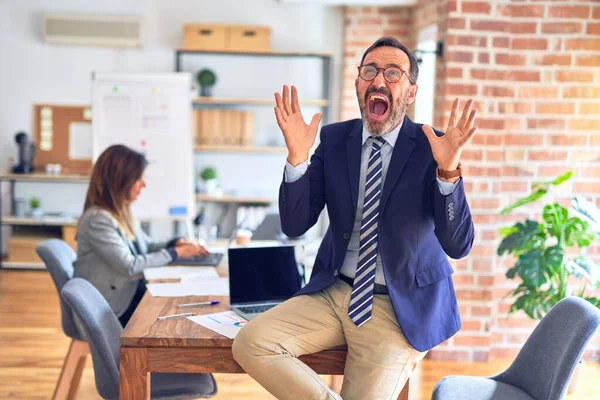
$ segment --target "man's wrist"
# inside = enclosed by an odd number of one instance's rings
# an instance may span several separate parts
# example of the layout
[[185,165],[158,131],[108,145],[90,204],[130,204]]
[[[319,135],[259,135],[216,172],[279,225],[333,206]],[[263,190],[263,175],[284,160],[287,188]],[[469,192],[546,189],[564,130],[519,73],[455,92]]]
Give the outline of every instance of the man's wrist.
[[456,167],[449,170],[439,167],[436,170],[436,175],[441,181],[452,183],[456,183],[462,176],[462,167],[460,161]]
[[289,153],[287,158],[287,162],[293,166],[294,167],[295,167],[304,162],[308,160],[308,153],[304,154],[295,154]]

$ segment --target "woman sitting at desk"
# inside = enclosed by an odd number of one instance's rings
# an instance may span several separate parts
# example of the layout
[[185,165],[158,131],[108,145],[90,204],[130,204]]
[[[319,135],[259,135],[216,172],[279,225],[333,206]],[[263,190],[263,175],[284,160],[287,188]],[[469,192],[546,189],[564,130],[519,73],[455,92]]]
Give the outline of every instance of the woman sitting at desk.
[[79,221],[77,236],[77,259],[74,265],[74,276],[86,279],[98,289],[106,299],[124,327],[139,303],[146,289],[142,271],[146,268],[164,266],[180,258],[207,255],[208,251],[201,246],[179,238],[166,242],[157,242],[148,237],[132,219],[130,204],[138,198],[142,189],[146,186],[143,175],[148,162],[143,155],[123,145],[115,145],[106,149],[98,158],[93,168],[82,215]]

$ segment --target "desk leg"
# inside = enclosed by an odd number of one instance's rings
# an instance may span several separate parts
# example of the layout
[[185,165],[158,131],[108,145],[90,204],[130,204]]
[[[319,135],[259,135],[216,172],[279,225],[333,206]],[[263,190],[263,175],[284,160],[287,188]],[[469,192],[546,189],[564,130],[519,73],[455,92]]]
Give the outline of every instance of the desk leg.
[[150,375],[148,371],[148,362],[147,349],[141,348],[135,348],[121,347],[120,354],[120,400],[150,400]]

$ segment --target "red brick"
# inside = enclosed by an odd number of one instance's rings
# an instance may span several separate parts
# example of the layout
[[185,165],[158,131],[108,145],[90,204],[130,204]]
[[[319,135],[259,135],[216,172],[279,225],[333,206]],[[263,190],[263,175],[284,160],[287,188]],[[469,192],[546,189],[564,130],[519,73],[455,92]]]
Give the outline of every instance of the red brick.
[[520,346],[517,348],[492,348],[489,353],[489,360],[514,360],[518,354],[520,350]]
[[370,17],[368,18],[361,18],[357,20],[356,24],[359,25],[376,25],[381,26],[383,23],[383,19],[381,18],[374,18]]
[[544,38],[514,38],[511,43],[511,48],[519,50],[544,50],[548,48],[548,40]]
[[549,135],[549,141],[551,145],[556,145],[577,146],[582,146],[586,144],[587,139],[585,136],[565,135]]
[[505,120],[505,129],[510,131],[511,130],[518,130],[522,129],[522,120],[519,118],[508,118],[506,119]]
[[551,6],[549,9],[549,17],[570,18],[588,18],[590,14],[590,6],[578,6],[580,5],[573,6],[569,5],[567,6]]
[[525,159],[526,152],[524,148],[520,148],[522,149],[508,149],[504,150],[503,155],[504,160],[508,162],[524,161]]
[[494,32],[509,32],[510,27],[510,23],[507,21],[501,21],[494,19],[488,20],[471,20],[470,23],[471,30],[477,31]]
[[600,98],[600,87],[580,86],[574,86],[576,87],[570,86],[572,87],[564,87],[562,90],[564,98],[591,98],[595,99]]
[[388,25],[391,27],[398,29],[401,27],[403,27],[409,31],[410,31],[411,21],[410,19],[406,18],[400,18],[390,17],[388,20]]
[[590,35],[600,35],[600,23],[594,23],[588,22],[587,29],[587,34]]
[[[463,300],[481,300],[488,301],[492,299],[492,292],[489,290],[483,290],[479,289],[475,290],[469,289],[457,289],[456,292],[458,299]],[[482,248],[487,250],[486,253],[493,253],[493,249],[489,248]],[[476,251],[477,247],[473,247],[473,251]]]
[[590,83],[594,81],[594,72],[590,71],[561,70],[556,71],[556,77],[557,81],[562,82],[586,82]]
[[494,284],[494,277],[492,276],[487,276],[479,275],[477,278],[477,284],[480,286],[490,286]]
[[507,75],[510,71],[496,70],[472,69],[470,73],[471,73],[471,78],[475,79],[488,80],[503,80],[507,79]]
[[473,53],[471,52],[457,51],[451,51],[445,56],[447,61],[450,62],[458,62],[471,63],[473,59]]
[[503,161],[504,157],[503,151],[499,150],[492,150],[488,149],[487,151],[486,149],[486,160],[489,161]]
[[583,39],[580,38],[576,39],[565,39],[565,46],[566,50],[587,50],[600,51],[600,39]]
[[445,69],[446,75],[446,77],[451,78],[462,78],[463,76],[463,69],[461,68],[455,68],[449,67]]
[[506,79],[509,81],[518,81],[539,82],[540,80],[540,71],[510,71]]
[[495,231],[483,230],[479,229],[482,234],[482,240],[495,240],[497,236]]
[[575,114],[575,103],[567,103],[561,102],[559,103],[536,103],[536,113],[541,114]]
[[569,123],[569,129],[578,130],[600,130],[600,119],[572,119]]
[[600,183],[598,182],[576,182],[574,185],[574,191],[578,193],[585,193],[596,194],[600,192]]
[[600,19],[600,6],[597,6],[593,8],[593,14],[592,18],[595,19]]
[[536,134],[524,133],[522,134],[509,134],[505,135],[505,145],[526,146],[535,146],[543,144],[543,136]]
[[527,340],[530,335],[530,333],[522,332],[508,332],[507,335],[507,342],[510,343],[518,344],[522,344]]
[[565,161],[567,158],[567,151],[551,150],[529,150],[529,160],[534,161]]
[[514,34],[536,34],[537,32],[537,23],[535,22],[514,22],[510,25],[510,29],[509,31]]
[[464,160],[475,161],[479,161],[483,160],[483,151],[481,150],[477,150],[466,148],[465,148],[462,153],[461,158]]
[[511,54],[503,53],[498,53],[495,57],[496,64],[515,66],[522,65],[526,65],[526,57],[522,55]]
[[453,277],[453,281],[455,285],[472,285],[474,282],[474,277],[471,275],[456,275]]
[[491,9],[491,5],[487,2],[469,2],[463,1],[462,4],[462,12],[465,13],[488,14],[489,14]]
[[[485,224],[494,224],[498,223],[499,217],[496,215],[494,215],[487,213],[483,214],[475,214],[471,217],[473,218],[473,222],[478,225]],[[491,271],[491,266],[490,269]]]
[[526,317],[520,317],[516,315],[512,315],[508,318],[505,318],[505,316],[501,316],[498,320],[498,328],[532,328],[536,325],[536,321],[533,320]]
[[580,168],[580,176],[585,177],[599,178],[600,176],[600,167],[587,166]]
[[509,38],[505,37],[497,37],[493,38],[493,47],[498,48],[509,48],[510,42]]
[[514,97],[515,95],[514,89],[511,87],[498,87],[486,86],[483,91],[483,95],[485,96],[496,97]]
[[520,87],[519,90],[519,97],[526,98],[558,98],[558,88],[554,87]]
[[544,16],[544,5],[529,5],[508,5],[498,6],[498,11],[499,15],[510,17],[536,17],[540,18]]
[[509,176],[513,177],[524,176],[535,176],[535,167],[523,165],[519,166],[502,166],[502,176]]
[[570,166],[566,165],[564,166],[540,166],[538,173],[539,177],[555,177],[559,176],[563,174],[569,170]]
[[470,199],[469,203],[471,208],[474,209],[495,209],[499,208],[500,203],[500,199],[496,198],[482,198],[476,197],[478,198],[474,198]]
[[525,192],[529,190],[530,188],[527,182],[519,181],[503,181],[505,182],[501,182],[500,189],[503,192]]
[[545,55],[538,57],[533,57],[534,64],[541,65],[571,65],[571,58],[572,58],[570,54],[553,54],[549,55]]
[[450,17],[447,21],[447,25],[448,29],[465,29],[466,27],[466,23],[465,18],[459,18]]
[[471,309],[471,315],[474,316],[490,316],[492,315],[492,311],[490,307],[480,306],[472,306]]
[[490,60],[490,56],[489,53],[480,53],[478,56],[478,62],[481,64],[489,64]]
[[479,129],[494,130],[503,130],[505,126],[505,122],[504,119],[479,118],[477,121],[477,125]]
[[459,335],[454,338],[454,344],[457,346],[476,346],[485,347],[489,346],[490,342],[490,337],[486,335],[486,336],[463,335]]
[[576,59],[576,65],[581,66],[599,67],[600,65],[600,55],[588,55],[584,56],[577,56]]
[[463,320],[462,323],[462,327],[461,331],[473,331],[477,332],[482,330],[482,321],[478,320]]
[[433,350],[428,353],[428,359],[440,361],[469,361],[469,350],[463,350],[462,351],[456,350]]
[[591,144],[594,146],[600,146],[600,136],[592,136],[591,139]]
[[449,95],[477,95],[477,85],[471,84],[446,84],[446,94]]
[[551,34],[556,33],[578,33],[582,31],[583,26],[581,23],[571,22],[557,22],[553,23],[549,22],[550,23],[542,23],[542,33],[547,33]]
[[528,114],[532,112],[533,106],[531,103],[521,102],[514,102],[502,102],[498,104],[499,108],[498,112],[504,114]]
[[600,115],[600,102],[596,102],[586,103],[582,102],[579,106],[579,112],[582,114],[591,114]]
[[387,6],[382,6],[384,7],[379,7],[378,12],[383,15],[395,15],[399,14],[402,10],[402,8],[401,7]]
[[[475,145],[486,145],[488,146],[493,145],[498,146],[503,144],[503,135],[482,134],[478,132],[473,138],[471,143]],[[494,176],[499,176],[499,171],[497,175]],[[480,170],[480,168],[477,169]]]

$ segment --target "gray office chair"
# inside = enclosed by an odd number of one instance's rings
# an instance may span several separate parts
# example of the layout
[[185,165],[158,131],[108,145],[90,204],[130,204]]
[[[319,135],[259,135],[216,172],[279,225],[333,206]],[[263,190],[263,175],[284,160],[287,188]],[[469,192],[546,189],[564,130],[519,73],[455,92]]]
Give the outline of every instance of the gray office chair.
[[39,244],[36,248],[36,252],[44,263],[51,276],[58,294],[61,310],[61,320],[63,332],[72,340],[66,357],[52,399],[57,400],[74,398],[78,389],[87,356],[89,352],[89,348],[75,322],[72,312],[62,299],[60,293],[63,287],[73,276],[74,269],[73,264],[76,258],[76,253],[67,243],[59,239],[49,239]]
[[[81,278],[74,278],[65,284],[61,292],[62,297],[66,303],[73,311],[76,317],[81,324],[91,350],[96,386],[99,394],[105,399],[119,399],[119,369],[120,337],[123,327],[105,299],[92,284]],[[178,399],[177,400],[214,397],[217,392],[217,386],[212,374],[166,373],[151,373],[151,398],[156,399]]]
[[435,386],[432,397],[433,400],[556,400],[565,398],[567,389],[574,370],[588,343],[600,326],[600,310],[588,302],[578,297],[567,297],[558,303],[546,314],[532,333],[509,368],[498,375],[490,377],[450,376],[441,379]]

